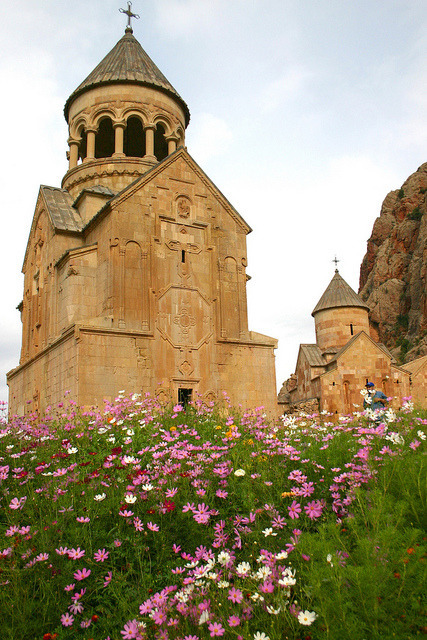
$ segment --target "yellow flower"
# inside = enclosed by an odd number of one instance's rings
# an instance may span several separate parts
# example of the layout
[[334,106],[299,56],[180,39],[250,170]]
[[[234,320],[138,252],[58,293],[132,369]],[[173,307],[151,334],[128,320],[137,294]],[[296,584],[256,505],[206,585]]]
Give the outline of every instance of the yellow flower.
[[174,426],[173,425],[170,429],[171,433],[173,431],[176,431],[176,427]]
[[296,496],[297,494],[291,491],[289,492],[283,492],[281,495],[282,498],[291,497]]

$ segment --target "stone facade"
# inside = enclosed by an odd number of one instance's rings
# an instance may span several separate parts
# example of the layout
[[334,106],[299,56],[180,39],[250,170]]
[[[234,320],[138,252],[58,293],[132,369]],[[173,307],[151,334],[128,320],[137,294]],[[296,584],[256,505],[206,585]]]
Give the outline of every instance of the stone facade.
[[69,125],[69,168],[59,188],[41,186],[24,261],[24,297],[20,306],[23,330],[20,365],[8,374],[10,414],[42,410],[62,400],[66,391],[80,406],[99,406],[115,397],[119,391],[152,393],[163,402],[186,401],[200,396],[208,400],[220,399],[225,392],[233,403],[247,407],[264,406],[271,414],[276,412],[274,349],[278,341],[248,330],[246,291],[246,235],[252,230],[191,157],[184,146],[189,115],[187,106],[127,30],[125,36],[69,98],[64,109]]

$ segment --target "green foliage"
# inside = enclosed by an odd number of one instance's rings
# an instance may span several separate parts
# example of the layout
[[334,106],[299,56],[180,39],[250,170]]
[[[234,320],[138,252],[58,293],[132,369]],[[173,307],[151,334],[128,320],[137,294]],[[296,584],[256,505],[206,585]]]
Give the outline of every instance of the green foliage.
[[403,188],[399,188],[401,189],[398,192],[398,198],[401,199],[405,196],[405,194]]
[[418,205],[411,211],[413,212],[408,213],[406,217],[411,220],[418,221],[422,219],[423,213]]
[[[0,612],[2,640],[80,640],[184,638],[187,634],[205,640],[213,638],[209,625],[222,625],[224,638],[252,639],[262,632],[271,640],[358,640],[385,638],[404,640],[422,635],[423,624],[421,596],[425,582],[425,453],[427,414],[412,414],[410,405],[397,417],[389,411],[381,427],[362,415],[331,422],[331,415],[289,417],[279,424],[269,424],[261,412],[238,414],[225,404],[216,408],[203,406],[164,408],[134,396],[121,397],[101,414],[82,415],[71,407],[59,417],[0,424]],[[238,573],[240,562],[251,566],[249,574]],[[165,620],[149,615],[151,605]],[[200,624],[201,615],[206,609],[210,619]],[[91,573],[81,579],[83,569]]]

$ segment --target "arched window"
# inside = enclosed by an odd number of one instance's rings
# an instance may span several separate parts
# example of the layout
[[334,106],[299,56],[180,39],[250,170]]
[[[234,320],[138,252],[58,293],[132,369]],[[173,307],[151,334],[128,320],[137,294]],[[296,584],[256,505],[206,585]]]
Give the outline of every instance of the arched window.
[[113,155],[115,148],[115,137],[111,118],[105,117],[100,121],[97,133],[95,139],[95,158],[101,158],[110,157]]
[[80,162],[84,160],[86,158],[87,154],[87,136],[86,132],[83,127],[82,127],[80,131],[80,140],[78,150],[78,159]]
[[135,116],[128,117],[126,128],[124,132],[124,152],[126,156],[135,157],[143,157],[145,154],[146,143],[145,142],[145,134],[141,120]]
[[154,133],[154,154],[158,161],[163,160],[168,154],[168,146],[167,142],[165,138],[165,127],[161,124],[157,124],[156,129]]

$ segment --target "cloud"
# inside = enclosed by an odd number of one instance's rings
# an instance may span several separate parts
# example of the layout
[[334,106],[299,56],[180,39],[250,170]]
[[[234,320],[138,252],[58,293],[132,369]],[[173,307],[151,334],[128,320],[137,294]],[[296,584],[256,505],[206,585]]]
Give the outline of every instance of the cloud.
[[233,137],[231,130],[226,121],[209,113],[198,113],[193,116],[191,129],[187,135],[187,142],[191,151],[191,155],[201,164],[213,157],[226,153],[228,147]]

